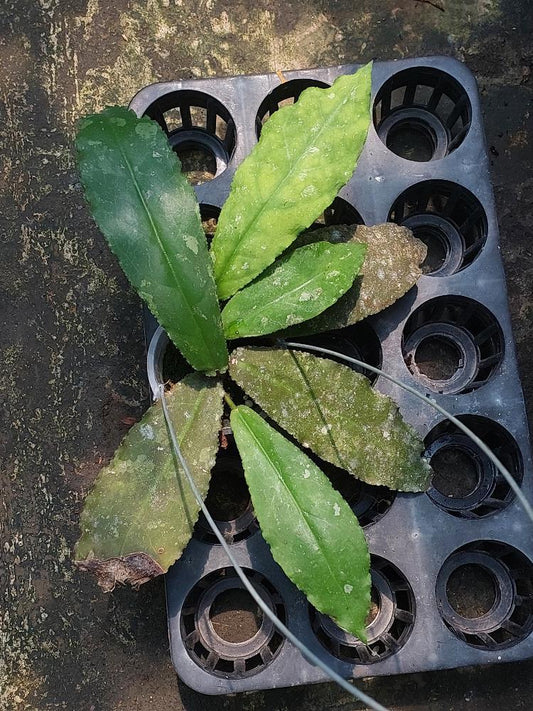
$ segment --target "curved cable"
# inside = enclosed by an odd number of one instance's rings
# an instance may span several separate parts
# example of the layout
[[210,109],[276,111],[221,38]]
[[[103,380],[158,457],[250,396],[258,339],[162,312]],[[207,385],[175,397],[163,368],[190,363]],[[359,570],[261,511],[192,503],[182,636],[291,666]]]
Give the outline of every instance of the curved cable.
[[159,384],[159,392],[164,416],[174,453],[184,472],[193,493],[200,507],[214,534],[223,548],[229,560],[245,588],[265,615],[279,631],[286,638],[299,650],[310,663],[318,667],[329,677],[351,695],[364,703],[375,711],[388,711],[388,709],[361,691],[338,674],[319,658],[286,627],[268,607],[259,595],[248,579],[243,570],[235,558],[223,536],[210,514],[194,481],[187,463],[181,451],[168,411],[165,395],[164,384]]

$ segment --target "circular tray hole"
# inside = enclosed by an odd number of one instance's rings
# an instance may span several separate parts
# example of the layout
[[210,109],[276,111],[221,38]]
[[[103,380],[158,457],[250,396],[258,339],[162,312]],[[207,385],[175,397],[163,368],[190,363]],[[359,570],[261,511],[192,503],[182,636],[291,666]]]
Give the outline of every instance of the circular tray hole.
[[401,194],[394,202],[388,216],[388,220],[408,227],[416,237],[425,243],[428,249],[427,256],[422,266],[423,272],[434,276],[448,276],[465,268],[479,255],[486,241],[488,229],[486,214],[479,200],[471,193],[460,185],[447,181],[435,181],[431,180],[415,184]]
[[[291,339],[301,343],[326,348],[356,359],[375,367],[380,368],[382,363],[382,351],[379,339],[370,325],[363,321],[339,330],[313,335]],[[341,359],[333,356],[324,356],[363,374],[373,383],[376,379],[377,375],[358,366],[352,365]],[[314,355],[321,356],[318,352]]]
[[328,477],[334,488],[340,493],[350,506],[362,527],[366,527],[380,520],[388,511],[396,498],[396,492],[382,486],[376,486],[368,484],[357,479],[348,472],[328,462],[317,460],[317,464]]
[[[225,568],[213,572],[201,579],[192,589],[184,602],[181,614],[180,628],[185,648],[193,660],[203,669],[212,674],[226,678],[241,678],[251,676],[265,669],[278,654],[282,646],[283,638],[275,629],[271,621],[263,615],[232,568]],[[257,592],[270,609],[282,622],[286,621],[285,609],[281,596],[267,578],[256,571],[245,569],[245,573]]]
[[[258,530],[258,524],[253,511],[249,492],[245,479],[241,460],[233,436],[230,432],[224,432],[227,447],[219,449],[215,465],[212,471],[210,484],[205,504],[226,541],[231,544],[246,539]],[[194,530],[194,537],[211,545],[220,544],[204,516],[201,512]]]
[[312,79],[295,79],[282,83],[278,86],[264,98],[256,114],[256,134],[258,139],[265,123],[278,109],[296,102],[303,91],[309,87],[327,88],[329,85],[321,81]]
[[466,297],[452,296],[441,296],[425,302],[407,320],[402,337],[402,348],[404,360],[412,375],[428,390],[443,394],[467,393],[481,386],[488,381],[502,361],[504,344],[501,328],[492,313],[479,303]]
[[529,635],[533,628],[533,566],[530,560],[509,545],[493,541],[479,541],[467,545],[457,550],[446,560],[437,577],[436,592],[438,609],[447,627],[458,637],[471,646],[489,650],[501,649],[512,646]]
[[399,156],[409,161],[424,162],[440,159],[454,151],[463,141],[469,129],[471,121],[471,105],[466,91],[453,77],[443,71],[427,67],[415,67],[399,72],[386,81],[377,93],[373,109],[373,119],[377,134],[386,147]]
[[195,185],[203,183],[220,175],[225,169],[234,152],[236,141],[235,123],[229,112],[221,102],[207,94],[192,90],[179,90],[160,97],[149,106],[145,114],[157,121],[167,135],[170,145],[182,162],[182,168],[190,183]]
[[330,226],[339,225],[361,225],[365,223],[358,211],[348,202],[342,198],[336,197],[332,204],[321,214],[307,230],[310,231]]
[[[437,425],[427,436],[425,440],[426,449],[424,455],[429,460],[434,473],[427,495],[441,508],[451,514],[460,518],[477,519],[492,515],[506,508],[514,500],[515,495],[508,483],[492,462],[473,441],[454,424],[446,420]],[[518,484],[522,483],[523,473],[523,463],[519,447],[508,431],[499,424],[485,417],[472,415],[464,415],[457,418],[464,424],[487,445],[512,475]]]
[[364,644],[354,636],[341,629],[327,616],[310,607],[311,624],[316,636],[329,653],[341,660],[354,664],[371,664],[382,660],[396,653],[406,642],[414,625],[415,613],[415,598],[409,583],[399,569],[384,559],[377,556],[371,556],[372,589],[371,594],[371,606],[367,622],[368,643]]
[[209,245],[214,235],[218,223],[218,219],[221,211],[219,207],[204,203],[200,203],[199,207],[202,224],[202,228]]

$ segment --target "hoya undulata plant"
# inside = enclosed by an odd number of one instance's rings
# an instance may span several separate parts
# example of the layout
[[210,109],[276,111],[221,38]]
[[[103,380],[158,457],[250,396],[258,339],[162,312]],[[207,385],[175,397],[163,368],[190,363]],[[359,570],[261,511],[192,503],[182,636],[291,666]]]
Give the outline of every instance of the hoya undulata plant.
[[[363,481],[410,492],[426,489],[431,471],[421,455],[424,446],[390,399],[373,391],[365,377],[333,361],[276,347],[242,346],[228,355],[227,341],[276,333],[311,333],[344,327],[390,305],[417,281],[426,248],[404,228],[388,225],[372,228],[336,227],[304,232],[330,204],[354,171],[369,127],[371,64],[352,75],[340,76],[329,89],[308,88],[294,105],[279,109],[264,126],[260,141],[236,171],[229,197],[222,210],[209,252],[196,199],[162,130],[156,123],[117,106],[83,119],[77,138],[78,167],[92,214],[131,282],[195,372],[185,376],[165,397],[182,452],[202,495],[206,495],[217,451],[223,408],[231,408],[230,421],[258,522],[277,562],[317,609],[330,616],[344,629],[365,641],[365,622],[370,602],[369,556],[364,534],[352,510],[312,459],[284,435],[284,431],[319,458],[343,468]],[[124,581],[137,585],[165,571],[181,554],[193,532],[199,509],[169,445],[160,401],[155,403],[129,432],[108,465],[101,471],[84,507],[76,556],[79,566],[97,573],[99,583],[107,590]],[[225,396],[232,378],[279,427],[275,429],[256,411]]]

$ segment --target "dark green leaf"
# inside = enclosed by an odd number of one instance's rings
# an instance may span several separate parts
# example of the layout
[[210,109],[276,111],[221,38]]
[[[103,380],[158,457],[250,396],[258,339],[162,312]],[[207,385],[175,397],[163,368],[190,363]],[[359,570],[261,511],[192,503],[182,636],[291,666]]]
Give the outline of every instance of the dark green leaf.
[[240,406],[231,412],[231,425],[241,457],[254,508],[264,537],[271,547],[272,555],[287,575],[306,595],[315,608],[333,618],[342,628],[366,641],[365,622],[370,602],[369,554],[363,532],[355,516],[346,502],[316,465],[299,449],[264,421],[257,413],[245,406]]
[[121,107],[112,107],[82,120],[76,143],[81,180],[95,220],[118,258],[128,278],[170,337],[195,369],[205,371],[223,370],[227,364],[227,355],[209,254],[194,192],[180,171],[180,164],[160,127],[148,118],[138,119],[133,112]]
[[232,297],[223,310],[222,317],[226,338],[231,339],[248,336],[256,336],[271,333],[284,327],[304,321],[315,316],[332,304],[349,289],[363,262],[366,246],[358,244],[331,244],[327,242],[318,242],[297,249],[278,260],[257,279]]
[[369,382],[363,375],[333,361],[308,354],[284,349],[239,348],[232,353],[230,360],[230,375],[260,406],[274,420],[306,447],[310,447],[321,458],[343,468],[369,484],[386,486],[404,491],[421,491],[427,488],[431,471],[426,460],[420,457],[425,447],[413,429],[403,420],[395,403],[389,398],[372,389]]
[[299,335],[312,334],[342,328],[357,322],[388,307],[407,292],[415,284],[422,273],[420,266],[426,257],[427,249],[425,244],[413,236],[410,230],[392,223],[386,223],[370,227],[362,226],[333,226],[306,233],[298,238],[297,245],[309,244],[319,241],[326,240],[334,244],[363,243],[367,245],[367,252],[359,274],[351,288],[333,305],[316,317],[302,324],[284,331],[286,335]]
[[276,112],[264,126],[258,143],[236,172],[229,197],[222,210],[211,249],[219,298],[224,300],[255,278],[287,248],[301,231],[309,226],[332,202],[341,187],[350,179],[365,141],[370,118],[371,63],[354,74],[339,77],[329,89],[312,87],[304,91],[297,102]]
[[[160,402],[155,402],[139,423],[132,427],[116,452],[111,463],[101,471],[92,490],[86,499],[80,523],[82,534],[76,548],[76,557],[82,566],[97,573],[101,586],[111,590],[117,582],[128,580],[137,584],[166,570],[180,555],[191,536],[199,509],[184,474],[176,470]],[[167,394],[169,411],[182,451],[200,491],[205,497],[218,446],[218,436],[223,407],[223,392],[220,384],[199,374],[189,374]]]

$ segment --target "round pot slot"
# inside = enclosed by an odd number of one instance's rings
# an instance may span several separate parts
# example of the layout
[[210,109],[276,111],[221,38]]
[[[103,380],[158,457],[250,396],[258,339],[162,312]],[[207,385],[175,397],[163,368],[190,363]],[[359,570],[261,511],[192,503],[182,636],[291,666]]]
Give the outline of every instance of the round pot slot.
[[[236,543],[253,535],[259,528],[253,509],[240,457],[231,432],[223,432],[228,447],[219,449],[215,465],[212,471],[209,489],[205,503],[217,526],[223,535],[227,543]],[[210,545],[219,545],[219,542],[208,523],[203,513],[200,513],[193,535],[198,539]]]
[[[505,509],[516,497],[508,483],[485,453],[465,434],[454,424],[446,420],[435,427],[427,436],[425,440],[426,449],[424,455],[429,460],[434,473],[427,494],[435,504],[452,515],[462,518],[477,519],[495,514]],[[485,417],[469,415],[459,416],[460,421],[470,428],[494,453],[520,485],[523,475],[523,465],[520,450],[514,438],[500,425]]]
[[322,470],[328,477],[334,488],[340,492],[351,508],[363,528],[375,523],[385,516],[395,500],[396,492],[382,486],[375,486],[362,482],[346,471],[322,460],[317,462]]
[[256,134],[258,139],[265,123],[278,109],[296,102],[303,91],[309,87],[327,88],[329,85],[321,81],[312,79],[303,78],[283,82],[267,95],[262,102],[256,114]]
[[405,325],[402,337],[402,350],[405,363],[414,377],[425,389],[442,394],[452,394],[467,393],[485,384],[491,377],[502,361],[504,344],[501,328],[492,313],[478,302],[464,297],[442,296],[431,300],[421,305],[409,318]]
[[[382,363],[382,351],[380,342],[375,332],[369,324],[364,321],[342,329],[325,333],[296,338],[291,340],[305,344],[326,348],[356,359],[375,367],[380,368]],[[353,365],[339,358],[332,356],[324,356],[343,364],[364,375],[373,383],[376,379],[377,375],[359,366]],[[319,356],[319,352],[313,354]]]
[[169,143],[182,162],[182,168],[191,183],[195,185],[200,184],[219,176],[226,168],[233,154],[236,143],[236,131],[234,121],[226,107],[218,100],[211,96],[202,92],[191,90],[179,90],[160,97],[148,107],[145,114],[156,120],[168,136]]
[[429,250],[422,266],[423,272],[433,276],[444,277],[459,272],[473,262],[480,253],[486,241],[488,230],[486,214],[479,200],[471,193],[460,185],[447,181],[425,181],[411,186],[396,199],[389,212],[388,220],[405,226],[413,231],[414,236],[424,242]]
[[400,157],[410,161],[425,162],[441,159],[456,150],[466,137],[470,126],[472,111],[467,92],[454,78],[445,72],[429,67],[415,67],[397,73],[387,80],[379,90],[374,101],[373,114],[374,126],[379,137],[388,149]]
[[338,627],[329,617],[310,608],[311,623],[316,636],[329,653],[341,660],[355,664],[374,664],[398,652],[408,639],[414,624],[415,614],[415,599],[411,588],[405,576],[393,565],[384,559],[373,555],[371,561],[372,590],[371,595],[372,600],[370,612],[367,622],[367,644],[362,643],[359,639]]
[[[270,619],[263,615],[259,608],[244,587],[232,568],[225,568],[213,572],[198,582],[189,593],[182,607],[180,627],[185,648],[193,660],[204,670],[214,675],[229,678],[244,678],[258,673],[267,667],[279,653],[284,639],[275,629]],[[256,571],[244,570],[247,576],[266,605],[283,623],[286,619],[285,607],[279,594],[266,577]]]
[[512,646],[529,635],[533,628],[533,565],[522,553],[505,544],[492,541],[479,541],[460,548],[447,559],[439,572],[436,585],[437,604],[444,623],[456,636],[471,646],[489,650],[501,649]]

